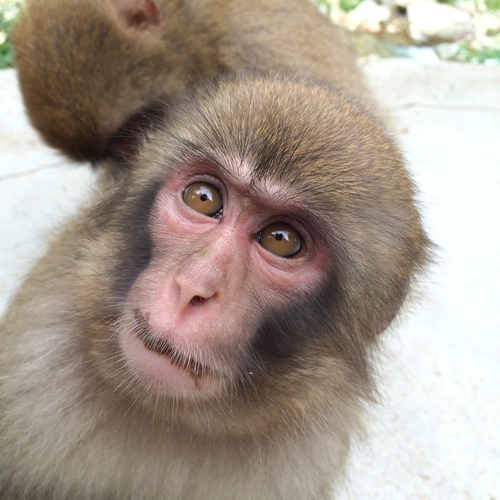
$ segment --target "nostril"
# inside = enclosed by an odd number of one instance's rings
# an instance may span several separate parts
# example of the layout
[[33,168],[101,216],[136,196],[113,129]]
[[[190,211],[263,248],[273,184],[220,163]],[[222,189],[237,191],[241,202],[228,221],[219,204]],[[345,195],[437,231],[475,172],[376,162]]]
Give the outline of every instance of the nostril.
[[190,300],[190,304],[194,306],[203,304],[206,300],[205,298],[198,295],[196,295]]

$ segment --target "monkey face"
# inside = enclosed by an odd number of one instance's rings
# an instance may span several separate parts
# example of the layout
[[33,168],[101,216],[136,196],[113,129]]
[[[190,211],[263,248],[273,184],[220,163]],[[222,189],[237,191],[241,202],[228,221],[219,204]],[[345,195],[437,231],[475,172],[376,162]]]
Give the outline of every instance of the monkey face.
[[396,149],[377,123],[358,106],[333,89],[290,82],[270,82],[256,80],[229,82],[194,95],[169,113],[169,120],[148,139],[129,173],[92,213],[95,234],[88,255],[108,269],[96,298],[106,320],[104,328],[92,326],[93,352],[98,356],[106,378],[138,400],[151,401],[201,402],[216,399],[219,406],[225,402],[234,410],[250,396],[278,407],[293,399],[290,388],[303,394],[321,383],[334,393],[342,391],[342,380],[367,388],[367,345],[392,320],[406,294],[410,275],[404,266],[419,267],[420,246],[426,245],[414,205],[394,206],[394,195],[412,200],[413,190]]
[[139,275],[128,293],[125,309],[131,327],[120,334],[121,346],[127,361],[145,383],[161,392],[199,396],[219,391],[221,387],[239,377],[241,365],[247,363],[248,346],[268,311],[288,307],[291,293],[304,299],[316,291],[326,271],[327,253],[312,227],[300,215],[304,210],[304,204],[286,197],[286,192],[278,185],[257,182],[253,179],[250,166],[241,158],[233,157],[216,163],[208,158],[177,167],[158,193],[151,213],[150,226],[152,253],[150,263]]

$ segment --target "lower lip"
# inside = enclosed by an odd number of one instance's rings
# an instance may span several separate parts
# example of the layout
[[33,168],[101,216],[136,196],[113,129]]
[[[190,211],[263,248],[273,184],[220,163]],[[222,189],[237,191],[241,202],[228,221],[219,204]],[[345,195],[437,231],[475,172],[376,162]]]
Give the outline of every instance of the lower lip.
[[145,385],[157,393],[181,396],[203,397],[208,396],[220,391],[222,380],[209,374],[201,376],[189,370],[174,364],[167,355],[157,353],[146,348],[140,339],[130,331],[121,335],[121,348],[129,365]]

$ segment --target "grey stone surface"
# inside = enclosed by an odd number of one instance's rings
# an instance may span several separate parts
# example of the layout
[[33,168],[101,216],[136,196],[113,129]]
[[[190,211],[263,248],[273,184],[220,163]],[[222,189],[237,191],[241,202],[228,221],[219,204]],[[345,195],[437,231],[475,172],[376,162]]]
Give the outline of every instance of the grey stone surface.
[[[370,61],[363,68],[381,103],[390,111],[393,130],[409,159],[409,166],[421,191],[421,202],[429,232],[438,246],[437,263],[419,291],[419,297],[405,317],[386,334],[381,373],[381,404],[369,409],[373,417],[368,427],[368,439],[354,448],[350,482],[340,499],[491,499],[500,497],[500,284],[500,68],[453,64],[426,64],[400,59]],[[30,266],[44,250],[53,227],[58,226],[83,203],[92,187],[92,172],[84,166],[75,166],[41,144],[25,118],[13,71],[0,71],[0,312]]]
[[445,4],[421,1],[410,3],[407,8],[407,15],[410,38],[417,43],[450,42],[462,40],[468,35],[472,35],[473,29],[472,20],[467,12]]
[[369,63],[364,70],[381,103],[390,111],[395,132],[409,159],[409,166],[421,190],[421,202],[430,235],[438,246],[437,263],[410,315],[386,335],[385,364],[381,372],[382,404],[374,410],[375,417],[369,430],[371,442],[355,450],[351,484],[341,499],[495,499],[500,495],[500,406],[499,402],[500,370],[500,138],[500,68],[447,63],[423,64],[408,60],[392,59]]

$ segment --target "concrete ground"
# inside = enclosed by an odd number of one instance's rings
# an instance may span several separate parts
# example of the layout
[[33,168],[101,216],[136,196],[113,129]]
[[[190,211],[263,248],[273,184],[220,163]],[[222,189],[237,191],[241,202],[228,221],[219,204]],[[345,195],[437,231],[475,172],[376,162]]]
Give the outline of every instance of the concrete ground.
[[[368,439],[354,450],[351,479],[341,499],[500,499],[500,68],[446,63],[427,64],[401,59],[390,59],[366,63],[364,67],[368,80],[382,103],[391,113],[394,130],[408,156],[411,171],[420,187],[422,206],[430,235],[438,246],[437,264],[424,284],[420,300],[397,326],[385,335],[386,348],[381,377],[382,404],[372,409],[373,418],[368,429]],[[92,175],[86,166],[74,166],[41,144],[25,119],[14,71],[2,70],[0,79],[0,314],[28,268],[44,250],[47,235],[84,201],[92,183]]]

